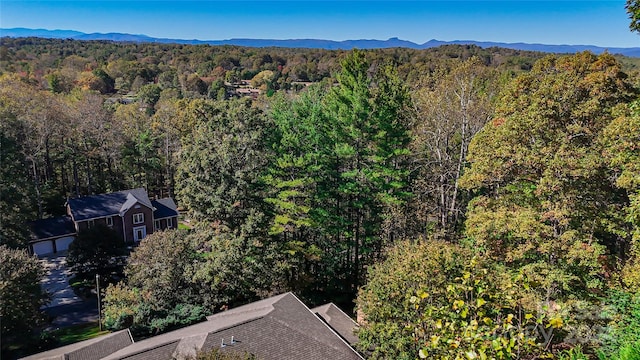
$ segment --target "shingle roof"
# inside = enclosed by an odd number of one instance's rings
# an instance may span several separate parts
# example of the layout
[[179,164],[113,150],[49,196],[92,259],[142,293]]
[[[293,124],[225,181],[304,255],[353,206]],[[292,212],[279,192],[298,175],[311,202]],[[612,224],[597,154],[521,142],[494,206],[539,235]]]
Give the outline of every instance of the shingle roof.
[[[210,316],[203,322],[133,343],[128,330],[118,332],[31,356],[25,359],[63,359],[148,360],[191,359],[199,350],[208,351],[214,348],[219,348],[224,352],[248,352],[263,360],[290,360],[363,359],[349,344],[308,308],[293,293],[286,293]],[[318,313],[330,314],[332,321],[346,315],[335,312],[340,310],[332,304],[318,308]],[[226,346],[221,347],[223,339]]]
[[[148,359],[151,351],[156,359],[184,358],[195,353],[199,349],[207,351],[215,347],[220,347],[222,337],[227,345],[222,351],[249,351],[260,359],[269,360],[305,359],[312,360],[339,359],[363,359],[347,343],[290,292],[220,313],[208,317],[207,321],[140,341],[105,358],[110,360],[117,359]],[[176,347],[165,345],[172,344],[179,340]],[[231,335],[236,342],[231,345]]]
[[126,329],[92,339],[76,343],[37,354],[22,359],[25,360],[68,360],[98,360],[105,356],[128,346],[132,344],[133,342],[130,332]]
[[60,217],[37,220],[29,223],[31,232],[31,240],[35,241],[75,234],[76,230],[73,222],[69,216]]
[[111,193],[68,199],[68,204],[71,210],[71,215],[75,221],[80,221],[113,215],[117,215],[127,210],[138,202],[152,209],[153,207],[144,188],[138,188]]
[[155,209],[154,212],[154,218],[159,219],[178,216],[177,206],[171,198],[162,198],[164,199],[159,199],[151,201],[152,204]]
[[356,322],[333,303],[329,303],[312,309],[310,310],[313,312],[326,322],[329,326],[351,345],[354,345],[358,340],[358,338],[354,332],[358,327]]
[[[220,350],[229,351],[248,352],[255,355],[260,359],[270,360],[289,359],[323,360],[328,359],[363,359],[351,347],[292,294],[290,292],[273,304],[274,309],[263,317],[209,334],[202,349],[206,351],[216,347],[220,349],[223,338],[226,344]],[[235,343],[231,343],[232,335]]]
[[176,340],[165,344],[161,344],[154,347],[142,350],[137,353],[130,354],[121,358],[123,360],[171,360],[175,359],[172,355],[175,351],[180,341]]

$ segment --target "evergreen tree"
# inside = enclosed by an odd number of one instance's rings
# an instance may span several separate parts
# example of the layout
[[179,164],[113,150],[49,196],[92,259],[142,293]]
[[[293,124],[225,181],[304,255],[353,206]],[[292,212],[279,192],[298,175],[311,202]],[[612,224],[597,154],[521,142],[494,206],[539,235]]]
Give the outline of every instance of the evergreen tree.
[[201,101],[191,105],[198,118],[192,138],[184,138],[176,180],[178,198],[190,212],[196,220],[212,223],[216,222],[237,234],[263,231],[262,226],[265,208],[263,199],[264,195],[260,178],[267,160],[264,137],[266,129],[265,119],[260,111],[252,107],[248,100],[215,102]]
[[335,275],[346,274],[347,292],[354,293],[363,278],[362,268],[379,255],[385,240],[381,236],[381,224],[387,207],[401,202],[406,196],[407,175],[402,164],[408,153],[409,136],[406,116],[408,93],[389,67],[384,67],[374,74],[369,74],[370,66],[363,52],[355,51],[342,61],[342,71],[337,75],[338,85],[331,90],[326,101],[329,122],[328,135],[333,146],[324,150],[329,151],[326,163],[328,172],[319,183],[318,198],[321,208],[319,220],[333,241],[331,248],[335,251],[331,256],[335,259],[345,259]]

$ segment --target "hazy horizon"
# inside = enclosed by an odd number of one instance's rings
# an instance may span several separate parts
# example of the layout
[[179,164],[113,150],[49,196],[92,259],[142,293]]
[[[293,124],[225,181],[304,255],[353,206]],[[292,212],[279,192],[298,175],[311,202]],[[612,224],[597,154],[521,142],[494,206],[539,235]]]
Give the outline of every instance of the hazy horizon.
[[210,0],[188,1],[115,1],[81,0],[58,1],[4,0],[0,4],[0,24],[2,28],[23,28],[57,30],[71,30],[87,33],[125,33],[159,38],[209,40],[237,39],[241,38],[282,40],[291,39],[318,39],[339,41],[366,39],[383,40],[397,38],[421,44],[433,39],[442,41],[469,40],[492,42],[561,45],[591,45],[609,47],[640,47],[640,37],[630,32],[628,26],[629,21],[624,8],[625,0],[599,1],[505,1],[493,0],[461,1],[277,1],[222,1]]

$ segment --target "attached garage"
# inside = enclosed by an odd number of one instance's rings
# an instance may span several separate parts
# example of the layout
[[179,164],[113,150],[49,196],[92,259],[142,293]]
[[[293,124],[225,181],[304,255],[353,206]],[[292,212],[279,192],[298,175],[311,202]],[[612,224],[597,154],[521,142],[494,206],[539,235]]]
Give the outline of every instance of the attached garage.
[[37,220],[30,223],[31,233],[31,247],[35,255],[42,256],[68,250],[70,243],[75,239],[76,231],[75,226],[71,218],[67,216],[52,218]]
[[33,253],[38,256],[42,256],[44,255],[51,254],[54,252],[53,241],[49,240],[45,241],[44,241],[33,243],[32,245],[33,249]]
[[55,241],[56,248],[56,252],[64,251],[68,250],[69,246],[73,240],[76,238],[72,236],[68,236],[70,237],[65,237],[57,239]]

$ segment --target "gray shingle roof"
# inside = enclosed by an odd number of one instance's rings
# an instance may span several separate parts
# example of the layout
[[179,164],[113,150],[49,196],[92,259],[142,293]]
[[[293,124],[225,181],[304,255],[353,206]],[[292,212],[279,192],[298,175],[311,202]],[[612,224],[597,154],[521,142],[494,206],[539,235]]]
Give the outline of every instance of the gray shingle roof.
[[[313,360],[338,359],[363,359],[347,343],[291,293],[287,293],[249,304],[210,316],[204,322],[140,341],[109,356],[104,359],[148,359],[151,350],[156,359],[184,358],[199,349],[207,351],[215,347],[220,347],[222,337],[228,345],[222,351],[248,351],[256,355],[259,359],[270,360],[304,359]],[[164,346],[179,341],[175,348]],[[234,336],[235,344],[231,345],[231,336]]]
[[121,358],[123,360],[173,360],[174,358],[172,355],[177,347],[180,341],[176,340],[165,344],[161,344],[156,346],[152,348],[145,349],[137,353],[131,354]]
[[152,209],[153,207],[144,188],[138,188],[111,193],[68,199],[68,204],[71,210],[71,215],[75,221],[81,221],[96,218],[117,215],[127,210],[138,202]]
[[[210,316],[203,322],[133,343],[128,330],[118,332],[31,356],[28,360],[38,359],[89,360],[98,359],[157,360],[184,359],[192,357],[200,350],[207,351],[218,347],[224,352],[250,352],[262,360],[318,360],[363,359],[360,355],[341,337],[319,317],[308,308],[292,293],[286,293]],[[346,315],[335,312],[340,310],[331,303],[324,307],[317,308],[319,313],[330,314],[332,321]],[[220,346],[224,338],[225,346]]]
[[[226,342],[221,351],[229,351],[248,352],[264,360],[292,359],[322,360],[329,359],[362,359],[359,355],[341,338],[294,296],[290,292],[273,304],[274,310],[260,318],[215,332],[209,334],[203,346],[203,351],[221,347],[222,339]],[[231,344],[232,335],[235,343]]]
[[329,303],[312,309],[310,310],[322,319],[335,331],[351,345],[354,345],[358,340],[358,338],[354,332],[358,327],[356,322],[333,303]]
[[68,360],[98,360],[105,356],[128,346],[134,342],[128,329],[106,335],[58,348],[48,351],[40,353],[22,359],[25,360]]
[[154,218],[159,219],[178,216],[177,206],[171,198],[162,198],[164,199],[159,199],[151,201],[152,204],[155,209],[154,212]]
[[65,235],[75,234],[76,230],[73,222],[69,216],[60,217],[37,220],[29,223],[31,232],[31,240],[34,241],[64,236]]

